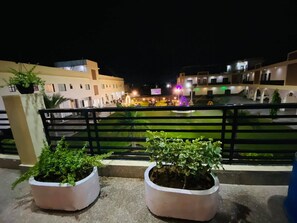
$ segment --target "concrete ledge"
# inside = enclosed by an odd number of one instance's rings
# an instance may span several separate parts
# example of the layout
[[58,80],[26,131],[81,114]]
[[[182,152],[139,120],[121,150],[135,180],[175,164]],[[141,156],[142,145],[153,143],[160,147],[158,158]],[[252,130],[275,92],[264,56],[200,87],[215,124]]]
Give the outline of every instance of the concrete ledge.
[[[292,165],[280,166],[273,165],[269,166],[253,165],[223,165],[224,170],[216,170],[214,171],[217,175],[221,183],[230,184],[257,185],[289,185],[290,176],[292,169]],[[98,172],[103,176],[116,177],[140,178],[144,178],[144,173],[145,169],[149,166],[150,162],[146,161],[137,161],[115,160],[105,160],[103,164],[107,165]]]
[[0,154],[0,168],[17,169],[19,168],[20,163],[20,159],[18,155],[12,155],[4,154]]
[[[224,170],[216,170],[214,171],[217,175],[219,179],[220,183],[231,184],[254,185],[289,185],[289,182],[292,169],[292,165],[284,165],[280,166],[274,165],[269,166],[253,165],[224,165]],[[146,161],[115,160],[103,160],[105,167],[99,169],[99,175],[103,176],[112,177],[137,178],[144,179],[144,173],[146,169],[152,162]],[[19,156],[10,155],[6,155],[0,154],[0,168],[20,169],[22,173],[25,170],[31,166],[20,164]]]
[[219,176],[220,182],[230,184],[258,185],[289,185],[290,176],[292,169],[292,165],[287,165],[279,166],[273,165],[269,166],[253,165],[224,165],[224,170],[218,170],[214,171]]
[[135,178],[144,178],[144,173],[147,167],[149,166],[150,162],[146,161],[137,161],[117,160],[104,160],[103,162],[105,165],[105,167],[99,169],[99,174],[103,176],[112,177],[116,177]]

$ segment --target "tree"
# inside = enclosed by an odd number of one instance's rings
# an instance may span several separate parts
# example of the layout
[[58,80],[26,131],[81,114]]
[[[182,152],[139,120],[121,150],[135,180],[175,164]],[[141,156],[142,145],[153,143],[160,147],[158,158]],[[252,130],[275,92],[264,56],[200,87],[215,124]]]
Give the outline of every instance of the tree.
[[[70,100],[70,98],[65,98],[65,97],[60,95],[59,93],[55,93],[51,96],[48,95],[44,93],[43,96],[45,106],[47,109],[54,108],[58,108],[60,104],[61,104],[66,101]],[[50,115],[51,123],[54,123],[55,113],[51,112]]]
[[[271,104],[279,104],[281,103],[281,99],[280,95],[278,91],[278,89],[275,89],[272,96]],[[271,108],[270,111],[270,115],[273,116],[274,119],[275,117],[276,116],[279,109],[277,108]]]
[[65,98],[65,97],[60,95],[59,93],[55,93],[51,96],[48,95],[44,93],[43,96],[44,101],[46,109],[47,108],[58,108],[59,105],[66,101],[70,100],[70,98]]
[[[115,116],[125,118],[119,120],[119,123],[123,124],[124,126],[130,130],[132,131],[128,132],[128,137],[132,138],[136,136],[136,135],[140,136],[142,134],[133,131],[137,129],[137,124],[143,124],[141,128],[147,128],[146,122],[147,123],[148,123],[147,120],[137,119],[136,118],[136,117],[140,117],[142,116],[138,114],[137,111],[125,111],[122,113],[117,113]],[[132,140],[131,145],[132,147],[136,147],[136,142]],[[119,107],[121,107],[120,105]],[[130,107],[132,107],[131,105]]]

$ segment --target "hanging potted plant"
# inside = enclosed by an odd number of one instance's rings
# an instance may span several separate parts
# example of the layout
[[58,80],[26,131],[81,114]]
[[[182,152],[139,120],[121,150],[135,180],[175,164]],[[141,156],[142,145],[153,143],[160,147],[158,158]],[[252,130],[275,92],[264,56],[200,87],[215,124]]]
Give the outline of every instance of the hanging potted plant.
[[36,65],[32,66],[32,68],[28,69],[23,65],[23,67],[21,66],[19,70],[14,69],[10,67],[10,72],[14,75],[8,78],[8,80],[4,80],[7,86],[15,85],[18,90],[21,94],[27,94],[34,93],[34,86],[41,86],[41,91],[45,90],[44,89],[45,81],[40,78],[37,73],[34,72]]
[[63,210],[70,211],[76,211],[85,208],[95,201],[99,194],[100,190],[98,167],[103,167],[102,160],[110,156],[111,152],[106,154],[91,156],[86,153],[86,147],[79,149],[69,149],[63,136],[58,142],[55,148],[50,148],[50,146],[45,143],[40,156],[36,164],[18,177],[11,185],[13,189],[22,182],[28,180],[31,187],[33,197],[37,206],[43,209]]
[[157,132],[147,131],[148,135],[146,139],[146,150],[149,154],[150,158],[153,162],[146,170],[144,174],[145,186],[145,197],[146,205],[152,213],[158,216],[200,221],[209,221],[214,217],[218,209],[219,203],[219,181],[217,176],[213,173],[212,169],[222,167],[221,162],[221,142],[210,139],[205,139],[201,137],[190,141],[179,138],[168,137],[167,133],[163,131]]

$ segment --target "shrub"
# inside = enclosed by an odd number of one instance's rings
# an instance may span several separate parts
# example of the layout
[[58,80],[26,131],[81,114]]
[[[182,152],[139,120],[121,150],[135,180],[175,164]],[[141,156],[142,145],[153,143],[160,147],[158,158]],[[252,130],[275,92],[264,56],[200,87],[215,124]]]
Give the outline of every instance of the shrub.
[[[203,136],[192,140],[178,138],[168,137],[167,133],[163,131],[157,132],[147,130],[148,137],[146,139],[146,150],[149,154],[150,160],[156,163],[157,172],[165,172],[168,179],[173,178],[181,178],[183,181],[183,188],[187,188],[188,179],[206,179],[211,174],[212,170],[222,167],[221,162],[222,157],[221,154],[221,141],[214,141],[210,138],[205,140]],[[169,176],[173,174],[173,177]]]
[[79,149],[68,149],[68,145],[65,141],[63,136],[58,142],[55,148],[51,149],[49,145],[45,142],[38,160],[34,166],[30,168],[12,183],[12,190],[20,183],[28,179],[32,176],[38,181],[47,182],[59,182],[62,184],[66,184],[75,185],[75,182],[80,180],[84,178],[89,175],[92,171],[94,166],[102,167],[103,165],[102,160],[110,156],[111,152],[106,154],[91,156],[86,152],[86,143],[83,148]]

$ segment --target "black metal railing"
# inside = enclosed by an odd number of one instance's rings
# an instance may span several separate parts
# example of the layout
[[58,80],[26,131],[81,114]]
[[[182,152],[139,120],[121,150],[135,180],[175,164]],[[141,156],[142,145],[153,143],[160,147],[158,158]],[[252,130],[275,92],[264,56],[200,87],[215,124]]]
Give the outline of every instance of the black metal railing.
[[260,84],[265,85],[284,85],[284,80],[262,80],[261,79]]
[[[223,105],[180,107],[171,106],[165,107],[128,107],[88,109],[44,109],[39,111],[43,122],[47,141],[53,146],[63,135],[71,148],[82,147],[87,141],[89,154],[98,154],[113,150],[113,159],[125,159],[148,160],[148,156],[145,151],[146,130],[159,131],[163,130],[172,136],[179,136],[189,140],[201,136],[222,141],[223,154],[223,163],[258,164],[290,164],[297,149],[297,117],[296,112],[297,104],[287,104],[276,105],[268,104]],[[270,109],[280,109],[277,116],[270,116]]]
[[10,126],[9,121],[5,110],[0,110],[0,153],[3,154],[18,154],[16,146],[14,140],[12,132]]

